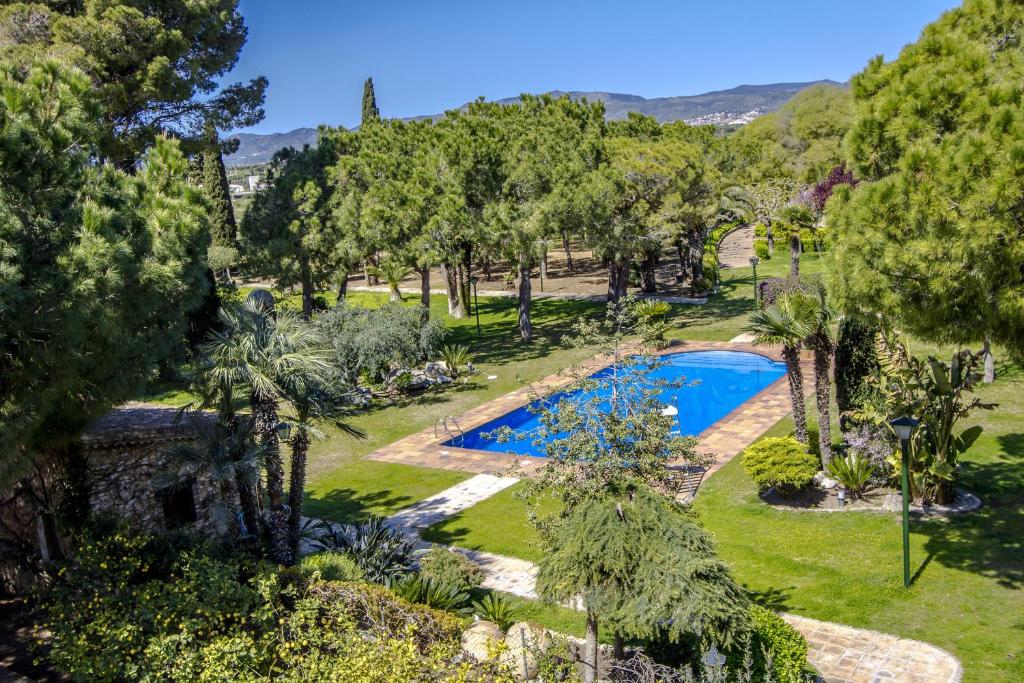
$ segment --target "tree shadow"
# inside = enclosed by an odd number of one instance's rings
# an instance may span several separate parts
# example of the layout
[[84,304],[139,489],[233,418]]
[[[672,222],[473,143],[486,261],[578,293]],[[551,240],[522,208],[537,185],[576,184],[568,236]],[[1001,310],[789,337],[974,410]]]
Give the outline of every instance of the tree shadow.
[[303,507],[304,514],[334,522],[349,523],[362,523],[372,516],[371,509],[383,507],[394,509],[404,507],[414,501],[410,496],[398,494],[391,490],[381,490],[369,492],[358,492],[349,488],[339,488],[320,494],[312,494],[307,491]]
[[744,584],[743,587],[747,592],[751,600],[755,603],[776,612],[785,611],[789,608],[789,601],[791,597],[791,592],[795,587],[778,588],[774,587],[768,588],[762,591],[755,590]]
[[929,536],[925,546],[926,552],[942,565],[993,578],[1003,587],[1020,590],[1024,587],[1024,432],[999,435],[997,439],[1002,451],[989,462],[962,462],[959,480],[960,486],[978,496],[983,504],[979,510],[946,518],[927,518],[913,523],[913,531]]

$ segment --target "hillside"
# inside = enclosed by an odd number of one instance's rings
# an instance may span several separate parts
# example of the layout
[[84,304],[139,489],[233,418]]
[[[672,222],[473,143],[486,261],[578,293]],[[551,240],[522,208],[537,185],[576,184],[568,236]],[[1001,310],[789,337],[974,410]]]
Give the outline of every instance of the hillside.
[[[630,111],[652,116],[660,122],[682,120],[695,124],[732,125],[745,124],[762,114],[777,110],[799,91],[819,83],[840,84],[827,80],[810,82],[755,85],[742,85],[734,88],[695,95],[649,98],[629,94],[594,91],[551,91],[556,96],[567,95],[574,100],[586,97],[590,101],[601,101],[605,104],[608,120],[625,119]],[[268,162],[276,150],[289,146],[300,148],[305,144],[316,144],[316,128],[300,128],[290,132],[266,135],[240,134],[232,136],[240,141],[239,151],[225,158],[227,165],[258,164]],[[518,96],[497,100],[504,104],[511,104],[520,100]],[[443,113],[414,117],[414,119],[439,118]]]

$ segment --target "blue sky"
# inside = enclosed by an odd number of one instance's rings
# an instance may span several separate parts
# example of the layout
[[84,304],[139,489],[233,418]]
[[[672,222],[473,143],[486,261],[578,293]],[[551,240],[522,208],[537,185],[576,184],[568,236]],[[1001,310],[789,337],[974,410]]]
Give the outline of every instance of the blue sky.
[[877,53],[893,59],[903,45],[916,39],[924,25],[959,3],[948,0],[858,0],[854,2],[787,0],[648,1],[644,0],[543,0],[471,1],[241,0],[241,9],[249,27],[249,40],[234,71],[224,81],[244,80],[261,73],[270,79],[265,121],[249,132],[278,132],[325,123],[349,126],[358,124],[362,84],[367,75],[374,78],[379,108],[387,118],[440,112],[480,96],[492,99],[555,89],[621,92],[650,97],[693,94],[747,84],[831,79],[845,81]]

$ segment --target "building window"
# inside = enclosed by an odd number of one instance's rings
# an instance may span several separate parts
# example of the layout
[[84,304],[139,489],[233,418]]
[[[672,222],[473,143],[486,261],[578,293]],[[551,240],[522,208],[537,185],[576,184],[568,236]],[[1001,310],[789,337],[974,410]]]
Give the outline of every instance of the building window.
[[193,488],[195,480],[188,480],[177,486],[157,490],[157,498],[163,508],[165,529],[171,530],[194,524],[197,520],[197,515]]

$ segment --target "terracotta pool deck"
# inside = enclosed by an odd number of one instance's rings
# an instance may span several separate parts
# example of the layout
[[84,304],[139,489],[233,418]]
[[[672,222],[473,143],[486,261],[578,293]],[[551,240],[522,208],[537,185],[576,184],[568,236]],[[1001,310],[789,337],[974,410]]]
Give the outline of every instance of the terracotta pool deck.
[[[544,465],[544,459],[448,446],[443,444],[452,437],[439,426],[427,428],[379,449],[368,455],[369,459],[393,463],[455,470],[480,474],[500,475],[508,472],[513,465],[518,465],[519,476],[528,476]],[[783,377],[746,401],[699,435],[700,450],[716,455],[715,462],[703,476],[709,476],[791,411],[787,378]],[[572,372],[560,372],[482,404],[454,418],[458,425],[465,433],[527,404],[539,397],[570,384],[582,376],[596,372],[610,364],[611,357],[597,356],[574,368]],[[689,342],[675,342],[657,353],[661,355],[682,352],[707,351],[740,351],[758,354],[778,361],[782,361],[780,349],[759,347],[739,342]],[[810,388],[812,377],[809,361],[802,361],[806,388]]]

